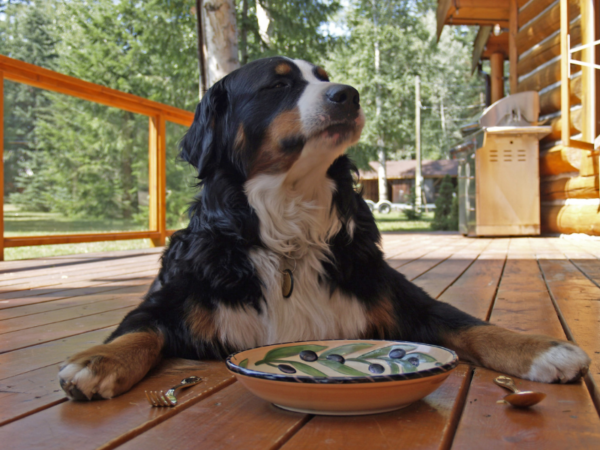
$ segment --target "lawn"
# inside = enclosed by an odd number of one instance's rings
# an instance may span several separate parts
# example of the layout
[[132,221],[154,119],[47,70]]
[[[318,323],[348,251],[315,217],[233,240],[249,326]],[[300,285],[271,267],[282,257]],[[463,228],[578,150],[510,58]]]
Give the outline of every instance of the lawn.
[[[55,213],[33,212],[21,211],[9,204],[5,204],[4,216],[5,224],[5,236],[45,235],[124,231],[136,231],[148,229],[133,220],[71,218]],[[5,260],[13,260],[34,258],[83,253],[91,253],[104,251],[131,250],[151,247],[149,239],[137,240],[116,241],[23,247],[5,249]],[[425,231],[430,230],[430,224],[433,218],[433,213],[424,213],[422,219],[417,221],[408,221],[403,213],[393,212],[387,215],[376,213],[374,213],[380,231]]]

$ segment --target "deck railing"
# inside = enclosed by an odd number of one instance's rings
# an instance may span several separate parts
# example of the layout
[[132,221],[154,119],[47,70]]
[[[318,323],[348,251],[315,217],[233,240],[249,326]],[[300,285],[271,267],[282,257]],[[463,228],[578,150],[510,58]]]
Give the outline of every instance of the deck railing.
[[147,231],[128,231],[121,232],[8,237],[4,237],[4,214],[0,214],[0,260],[4,260],[4,248],[14,247],[137,239],[150,239],[153,246],[162,246],[173,230],[166,230],[166,121],[189,127],[195,115],[191,112],[75,78],[4,56],[0,55],[0,211],[4,211],[4,108],[4,79],[29,85],[39,88],[60,93],[149,117],[149,226]]

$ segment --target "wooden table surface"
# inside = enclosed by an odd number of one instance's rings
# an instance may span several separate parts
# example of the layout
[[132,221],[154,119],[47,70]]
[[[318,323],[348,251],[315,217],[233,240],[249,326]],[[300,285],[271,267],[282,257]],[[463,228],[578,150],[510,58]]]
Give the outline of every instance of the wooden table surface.
[[[545,391],[548,398],[530,410],[516,410],[496,403],[506,392],[492,383],[495,372],[461,363],[444,384],[427,398],[399,411],[369,416],[343,417],[314,416],[283,411],[247,392],[220,363],[168,359],[128,393],[109,401],[67,402],[57,382],[58,364],[68,356],[102,341],[140,300],[157,271],[160,249],[68,256],[0,263],[0,449],[235,449],[439,449],[493,449],[500,448],[577,449],[600,448],[600,420],[596,407],[600,406],[600,241],[551,238],[466,239],[456,234],[414,233],[384,235],[384,248],[390,264],[435,297],[459,307],[480,318],[519,331],[539,333],[575,340],[594,360],[585,382],[568,385],[547,385],[517,379],[518,388]],[[180,403],[174,408],[149,408],[143,390],[166,389],[192,373],[203,377],[203,383],[180,394]]]

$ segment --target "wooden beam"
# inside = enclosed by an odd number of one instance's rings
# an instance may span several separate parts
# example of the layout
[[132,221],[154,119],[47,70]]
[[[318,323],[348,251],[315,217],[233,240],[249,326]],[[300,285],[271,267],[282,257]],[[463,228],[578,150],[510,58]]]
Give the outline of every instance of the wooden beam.
[[[543,138],[541,142],[553,142],[561,139],[564,125],[561,115],[552,119],[549,124],[552,128],[551,133]],[[579,133],[582,127],[581,120],[582,116],[581,111],[581,107],[570,112],[569,117],[570,122],[570,126],[568,129],[569,135],[573,135]]]
[[518,5],[517,0],[510,0],[509,19],[509,63],[510,67],[509,71],[510,89],[511,94],[517,93],[518,77],[518,70],[517,66],[518,62],[517,37],[519,23],[518,20]]
[[132,112],[149,116],[163,115],[169,121],[189,127],[193,121],[194,113],[140,97],[65,75],[4,56],[0,54],[0,71],[4,72],[4,78],[36,87],[73,96],[79,98]]
[[[545,63],[560,55],[560,33],[558,28],[556,34],[544,41],[533,46],[528,53],[520,56],[518,64],[518,72],[519,76],[523,76],[534,70]],[[570,24],[570,38],[571,48],[581,43],[581,33],[580,20],[579,17],[576,21]]]
[[437,22],[437,40],[439,41],[448,12],[452,3],[452,0],[438,0],[437,10],[436,14]]
[[[547,91],[540,95],[540,115],[545,115],[554,113],[561,110],[561,89],[560,85]],[[581,104],[581,77],[577,76],[578,77],[572,77],[570,81],[570,103],[572,106]]]
[[479,62],[484,51],[487,43],[490,37],[492,30],[492,26],[480,26],[474,42],[472,57],[472,69],[471,74],[474,74],[477,69]]
[[166,127],[164,116],[149,117],[149,230],[159,232],[159,237],[152,240],[152,246],[164,246],[166,241],[166,138]]
[[[568,122],[570,122],[570,83],[566,81],[570,79],[569,54],[569,4],[568,0],[560,0],[560,36],[561,60],[560,64],[561,72],[561,101],[561,109],[562,117]],[[562,127],[561,134],[562,145],[568,147],[570,142],[570,127]]]
[[[521,55],[526,51],[550,36],[560,28],[560,4],[558,1],[541,14],[527,24],[523,24],[517,35],[517,44],[518,54]],[[564,3],[568,6],[569,16],[571,19],[575,19],[579,13],[579,0],[568,0]]]
[[501,53],[496,53],[490,57],[491,75],[491,102],[494,103],[504,97],[504,55]]
[[562,233],[566,234],[577,233],[584,233],[590,235],[600,235],[600,213],[598,213],[598,205],[591,204],[589,205],[584,204],[580,205],[548,205],[542,204],[541,215],[542,232],[549,233]]
[[581,164],[581,150],[570,148],[559,145],[547,150],[540,152],[540,176],[557,175],[563,173],[574,172],[578,172]]
[[522,7],[519,11],[519,16],[520,26],[521,28],[541,13],[548,7],[557,0],[535,0],[528,3]]
[[[539,91],[549,86],[562,80],[561,67],[561,60],[556,60],[546,66],[523,79],[518,83],[517,92],[521,92],[533,90]],[[581,70],[581,66],[573,66],[571,73],[576,73]]]
[[62,235],[30,236],[8,237],[4,239],[4,247],[7,248],[27,246],[51,245],[62,244],[70,244],[92,242],[123,240],[146,239],[155,239],[159,237],[161,233],[149,231],[139,231],[137,232],[98,233]]
[[4,261],[4,75],[2,71],[0,71],[0,261]]
[[541,200],[552,200],[572,198],[598,198],[599,192],[598,177],[594,176],[575,176],[573,177],[565,176],[560,178],[554,177],[542,177],[540,186]]

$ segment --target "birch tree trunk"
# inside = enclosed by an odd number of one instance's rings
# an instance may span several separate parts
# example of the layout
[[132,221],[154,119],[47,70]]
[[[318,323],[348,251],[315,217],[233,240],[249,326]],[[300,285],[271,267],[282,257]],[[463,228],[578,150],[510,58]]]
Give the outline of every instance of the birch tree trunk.
[[205,61],[203,65],[205,84],[202,88],[204,92],[217,81],[240,66],[238,52],[235,4],[233,0],[200,0],[200,15],[197,19],[201,20],[203,53]]
[[[372,8],[373,10],[373,19],[375,28],[374,57],[374,65],[377,82],[376,83],[376,118],[379,121],[381,115],[382,103],[379,84],[380,62],[379,33],[378,35],[378,23],[377,0],[373,0]],[[378,171],[378,180],[379,202],[388,200],[387,176],[386,165],[386,155],[383,138],[381,135],[377,138],[378,154],[378,161],[380,165]]]

